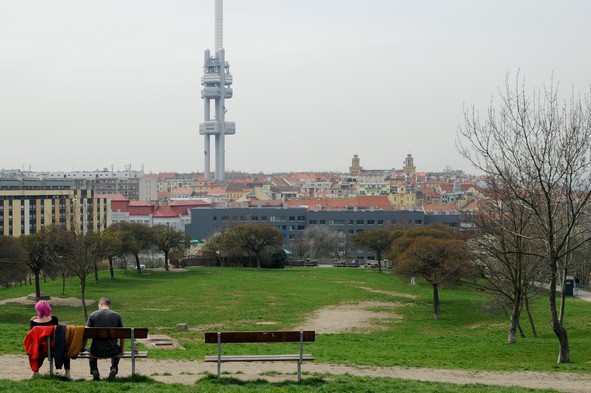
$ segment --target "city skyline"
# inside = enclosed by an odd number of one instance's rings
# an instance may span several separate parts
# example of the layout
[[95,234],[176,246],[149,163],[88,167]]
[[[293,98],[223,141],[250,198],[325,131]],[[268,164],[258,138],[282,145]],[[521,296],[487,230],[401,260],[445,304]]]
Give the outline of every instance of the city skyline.
[[[484,114],[507,74],[524,76],[528,88],[542,88],[553,75],[563,96],[589,92],[591,56],[584,43],[591,30],[586,20],[591,5],[584,1],[557,3],[552,1],[494,2],[452,1],[405,2],[380,0],[356,1],[325,0],[289,2],[225,0],[224,5],[224,47],[230,54],[236,95],[227,105],[233,121],[240,125],[240,131],[225,143],[226,170],[253,173],[347,171],[352,156],[358,153],[363,168],[401,169],[405,155],[411,152],[418,170],[440,171],[445,167],[475,172],[455,149],[456,128],[463,120],[463,107],[474,105]],[[200,79],[203,73],[203,49],[213,47],[214,1],[66,0],[58,2],[0,0],[0,128],[3,136],[0,151],[0,168],[58,171],[108,169],[123,170],[126,165],[149,172],[203,172],[203,141],[198,128],[203,119]]]

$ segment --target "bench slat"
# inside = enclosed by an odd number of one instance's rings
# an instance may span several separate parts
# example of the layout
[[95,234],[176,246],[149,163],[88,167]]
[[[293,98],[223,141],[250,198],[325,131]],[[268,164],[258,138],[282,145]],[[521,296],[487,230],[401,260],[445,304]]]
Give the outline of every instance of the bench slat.
[[[239,362],[262,361],[299,361],[299,354],[288,355],[290,354],[286,354],[284,355],[227,355],[221,356],[221,362]],[[205,362],[218,362],[218,357],[216,356],[205,356]],[[310,354],[302,354],[302,360],[314,360],[313,356]]]
[[[278,331],[264,332],[260,332],[221,332],[221,336],[220,338],[222,343],[235,343],[280,342],[300,342],[300,331]],[[204,339],[205,343],[218,343],[218,332],[205,332]],[[315,341],[315,331],[303,331],[303,341],[308,342]]]
[[[77,358],[95,358],[99,359],[104,358],[129,358],[133,357],[131,351],[126,351],[122,354],[121,354],[114,356],[94,356],[89,353],[91,352],[86,351],[78,354]],[[139,352],[135,353],[135,358],[147,358],[148,356],[148,351],[137,351]]]
[[[131,338],[131,328],[121,327],[85,327],[84,332],[84,339],[90,339],[88,338],[97,339],[112,339]],[[148,337],[148,328],[134,328],[134,338],[139,339],[144,339]]]

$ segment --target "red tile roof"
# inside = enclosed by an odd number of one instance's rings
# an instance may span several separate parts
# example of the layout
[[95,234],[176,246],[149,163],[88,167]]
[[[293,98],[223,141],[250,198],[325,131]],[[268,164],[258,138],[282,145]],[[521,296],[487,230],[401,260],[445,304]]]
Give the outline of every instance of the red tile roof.
[[177,188],[176,188],[171,191],[171,195],[190,195],[194,192],[193,191],[191,188],[185,187],[179,187]]
[[166,205],[164,206],[160,206],[153,212],[153,216],[156,217],[178,217],[179,214],[171,207]]
[[435,197],[438,195],[436,190],[432,187],[424,187],[417,189],[426,197]]
[[455,213],[459,212],[455,205],[445,204],[423,204],[422,207],[423,211],[426,213],[441,212],[445,212]]
[[453,184],[440,184],[439,186],[442,192],[449,193],[453,192],[454,186]]
[[130,215],[149,215],[153,213],[154,209],[154,205],[152,202],[144,201],[129,201],[128,207],[128,211]]
[[462,211],[469,212],[474,212],[479,210],[479,201],[471,201],[461,209]]

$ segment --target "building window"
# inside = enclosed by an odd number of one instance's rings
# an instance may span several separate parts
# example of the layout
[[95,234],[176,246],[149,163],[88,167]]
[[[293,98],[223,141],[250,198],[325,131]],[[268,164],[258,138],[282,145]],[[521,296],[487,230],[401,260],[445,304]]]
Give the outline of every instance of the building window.
[[310,225],[316,225],[317,224],[317,220],[310,220]]

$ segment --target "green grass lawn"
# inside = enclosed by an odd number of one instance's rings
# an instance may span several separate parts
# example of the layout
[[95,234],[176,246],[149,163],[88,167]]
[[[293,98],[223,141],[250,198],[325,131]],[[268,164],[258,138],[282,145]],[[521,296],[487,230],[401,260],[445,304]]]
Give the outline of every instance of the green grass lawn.
[[92,393],[118,393],[122,391],[132,393],[240,393],[244,392],[273,393],[281,392],[306,393],[310,392],[323,393],[345,393],[356,392],[373,393],[394,392],[417,393],[500,393],[551,392],[553,391],[527,389],[523,388],[492,386],[474,384],[459,386],[455,384],[409,381],[384,378],[363,378],[346,375],[338,376],[322,376],[303,379],[302,383],[288,382],[270,383],[264,380],[250,381],[244,381],[232,378],[223,378],[218,382],[216,378],[211,376],[205,377],[193,385],[171,384],[165,384],[157,382],[147,377],[136,375],[135,377],[121,378],[114,382],[102,381],[68,381],[48,376],[36,379],[17,382],[4,380],[0,380],[0,391],[7,392],[31,392],[58,393],[69,392]]
[[[109,296],[113,301],[113,309],[121,313],[126,326],[148,327],[151,334],[166,334],[175,338],[186,350],[150,349],[150,358],[202,359],[205,354],[215,354],[215,346],[203,344],[203,332],[219,330],[270,330],[293,329],[315,311],[325,306],[366,301],[403,303],[395,311],[404,317],[400,320],[379,324],[383,329],[366,334],[317,334],[317,341],[306,345],[306,351],[313,354],[317,362],[363,365],[449,368],[483,370],[516,370],[591,372],[591,304],[572,298],[568,298],[565,319],[569,336],[572,364],[556,365],[558,343],[550,328],[547,301],[543,296],[535,301],[535,315],[539,337],[520,339],[516,345],[506,344],[508,317],[486,313],[487,296],[470,286],[451,289],[445,288],[440,292],[441,312],[439,321],[433,320],[430,285],[419,281],[416,286],[411,286],[387,272],[382,274],[373,269],[300,268],[277,270],[262,270],[234,268],[194,268],[185,273],[116,271],[116,280],[110,280],[106,272],[102,272],[100,283],[88,282],[87,299]],[[0,306],[0,353],[24,354],[22,340],[28,329],[28,321],[34,311],[32,306],[10,303]],[[227,353],[272,352],[294,351],[293,344],[276,344],[266,345],[225,345]],[[56,297],[79,297],[77,280],[67,280],[64,296],[61,280],[41,283],[42,291]],[[52,312],[64,323],[84,325],[81,307],[55,307]],[[34,291],[32,286],[0,289],[0,300],[27,295]],[[416,299],[394,296],[376,291],[416,294]],[[191,332],[176,332],[177,323],[188,323]],[[522,320],[529,336],[527,320]],[[93,311],[97,305],[91,305],[88,311]],[[293,391],[300,391],[298,386],[292,386]],[[260,325],[272,321],[273,325]]]

